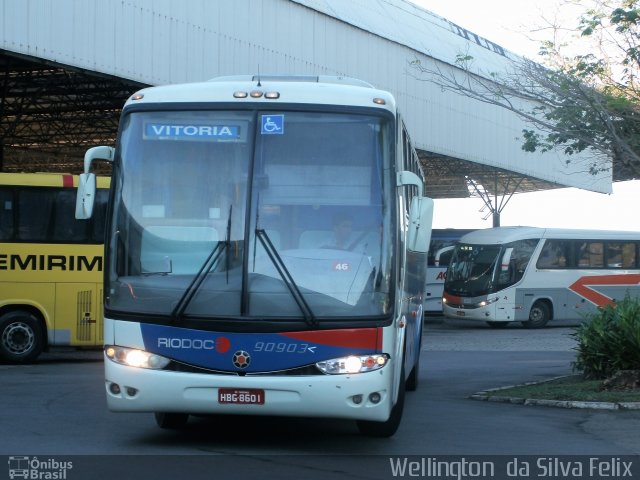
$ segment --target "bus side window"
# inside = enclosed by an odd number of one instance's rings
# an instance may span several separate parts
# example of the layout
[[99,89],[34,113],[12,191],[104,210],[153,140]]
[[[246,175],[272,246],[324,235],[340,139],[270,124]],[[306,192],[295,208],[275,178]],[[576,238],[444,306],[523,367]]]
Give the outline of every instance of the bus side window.
[[636,245],[632,242],[615,242],[611,241],[607,243],[606,253],[607,251],[607,268],[635,268],[636,262]]
[[502,286],[511,285],[520,281],[522,278],[533,253],[539,241],[538,239],[528,239],[514,242],[505,246],[506,248],[502,260],[501,271],[497,282]]
[[623,247],[622,256],[623,268],[637,268],[638,264],[637,253],[637,246],[639,245],[635,242],[624,243]]
[[54,199],[54,192],[46,189],[31,188],[19,191],[18,210],[18,240],[27,241],[46,241],[48,237],[48,231],[53,217],[52,214]]
[[567,258],[570,258],[570,245],[568,242],[561,240],[554,240],[546,240],[538,260],[536,267],[539,269],[543,269],[566,268],[568,265]]
[[76,220],[74,216],[75,202],[75,191],[70,189],[66,189],[57,192],[56,195],[54,209],[54,219],[52,240],[55,242],[74,243],[86,242],[87,238],[87,220]]
[[602,268],[604,265],[604,249],[603,242],[582,242],[579,247],[578,252],[578,266],[581,267]]
[[13,193],[11,189],[2,188],[4,189],[0,189],[0,240],[9,240],[13,238],[14,224]]

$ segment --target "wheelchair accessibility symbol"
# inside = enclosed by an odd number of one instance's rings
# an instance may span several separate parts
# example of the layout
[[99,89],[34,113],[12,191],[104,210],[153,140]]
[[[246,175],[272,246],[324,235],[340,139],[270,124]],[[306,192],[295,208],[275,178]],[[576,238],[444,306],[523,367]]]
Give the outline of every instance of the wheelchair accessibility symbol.
[[284,134],[284,115],[280,115],[262,115],[261,120],[261,134]]

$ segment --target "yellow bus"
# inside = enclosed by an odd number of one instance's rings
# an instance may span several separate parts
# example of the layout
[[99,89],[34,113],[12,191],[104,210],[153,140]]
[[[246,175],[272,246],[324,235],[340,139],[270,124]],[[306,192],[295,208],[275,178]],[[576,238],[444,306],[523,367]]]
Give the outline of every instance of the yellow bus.
[[74,216],[77,177],[69,174],[34,173],[0,173],[0,360],[12,363],[32,362],[44,350],[51,346],[89,347],[102,345],[103,336],[102,286],[104,221],[110,178],[98,177],[94,216],[89,220],[76,220]]

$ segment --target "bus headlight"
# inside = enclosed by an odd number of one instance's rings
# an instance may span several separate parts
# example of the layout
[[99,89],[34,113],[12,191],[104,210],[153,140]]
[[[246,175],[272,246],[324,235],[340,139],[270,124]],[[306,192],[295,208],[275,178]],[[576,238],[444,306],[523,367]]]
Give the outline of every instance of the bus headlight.
[[498,299],[498,297],[493,297],[495,298],[489,298],[486,300],[482,301],[478,303],[478,307],[483,307],[491,304],[496,302]]
[[108,358],[113,361],[120,364],[132,367],[152,369],[164,369],[170,362],[170,360],[162,356],[141,350],[115,346],[105,346],[105,353]]
[[374,354],[370,355],[355,356],[355,355],[317,362],[316,367],[325,374],[351,374],[368,372],[377,370],[383,367],[387,364],[389,357],[387,354]]

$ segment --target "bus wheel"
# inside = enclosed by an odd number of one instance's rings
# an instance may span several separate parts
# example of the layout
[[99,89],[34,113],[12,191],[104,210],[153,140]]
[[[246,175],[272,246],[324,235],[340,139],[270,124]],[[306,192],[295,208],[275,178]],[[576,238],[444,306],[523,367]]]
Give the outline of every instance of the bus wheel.
[[188,420],[189,415],[181,413],[155,412],[155,418],[156,422],[159,427],[165,429],[179,429],[185,426]]
[[384,422],[380,422],[364,420],[358,420],[357,423],[358,430],[364,435],[374,437],[390,437],[395,434],[400,424],[403,414],[405,394],[404,368],[403,367],[400,379],[398,396],[396,404],[392,408],[391,413],[388,420]]
[[42,328],[38,319],[32,314],[26,311],[13,311],[5,314],[0,317],[0,358],[12,363],[25,363],[33,361],[37,358],[44,348],[44,337]]
[[529,320],[522,323],[525,328],[540,328],[544,326],[548,323],[551,318],[551,311],[549,306],[547,302],[543,301],[536,301],[533,305],[530,311],[529,316]]

